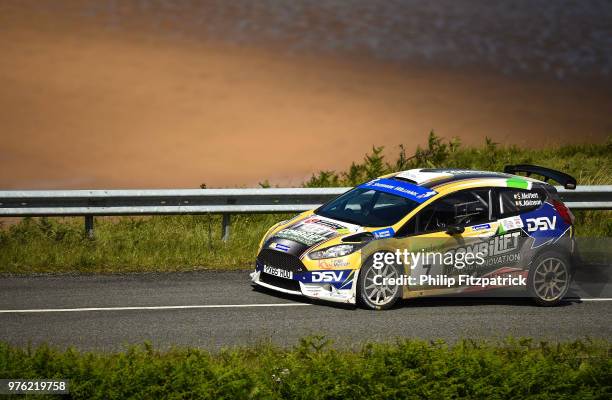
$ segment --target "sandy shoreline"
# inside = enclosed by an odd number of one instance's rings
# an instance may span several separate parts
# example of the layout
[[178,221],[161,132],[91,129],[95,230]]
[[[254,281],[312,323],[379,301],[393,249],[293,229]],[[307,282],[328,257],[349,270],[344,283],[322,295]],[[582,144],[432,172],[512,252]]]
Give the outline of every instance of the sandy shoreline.
[[0,188],[191,188],[205,182],[209,187],[254,186],[266,179],[281,185],[298,185],[316,170],[345,168],[373,145],[385,145],[393,155],[401,142],[409,149],[423,143],[430,128],[445,137],[458,136],[465,144],[481,144],[487,135],[497,142],[537,146],[576,142],[599,142],[612,132],[612,92],[609,87],[590,84],[513,78],[485,72],[449,71],[355,59],[283,54],[270,50],[156,37],[97,29],[44,14],[26,17],[16,10],[1,17],[0,62]]

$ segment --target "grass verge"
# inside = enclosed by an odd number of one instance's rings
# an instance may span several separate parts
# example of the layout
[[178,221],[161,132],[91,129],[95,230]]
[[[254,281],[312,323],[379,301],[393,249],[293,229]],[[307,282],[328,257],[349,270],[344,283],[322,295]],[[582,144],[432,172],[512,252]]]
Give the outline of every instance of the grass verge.
[[286,399],[399,398],[468,398],[609,399],[612,394],[612,345],[608,342],[578,341],[563,343],[536,342],[530,339],[511,339],[497,344],[466,340],[450,346],[442,342],[427,342],[412,340],[399,340],[394,343],[365,345],[358,351],[333,349],[323,337],[311,336],[301,340],[300,344],[291,349],[282,349],[270,345],[224,350],[215,354],[199,349],[174,349],[161,353],[148,344],[129,348],[126,352],[114,354],[96,353],[81,353],[71,348],[62,352],[46,346],[22,349],[0,343],[0,378],[30,379],[39,378],[70,379],[71,398],[101,399],[124,398],[241,398]]
[[[245,215],[232,217],[232,234],[228,243],[221,240],[221,216],[164,216],[141,218],[96,218],[96,238],[91,240],[84,236],[82,218],[45,219],[26,219],[0,232],[0,273],[24,274],[41,273],[101,273],[190,271],[210,268],[231,270],[252,268],[259,241],[269,226],[288,217],[284,215]],[[583,237],[612,237],[612,211],[577,213],[577,232]]]
[[232,234],[228,242],[221,241],[221,216],[215,215],[198,216],[164,216],[133,218],[96,218],[95,239],[91,240],[84,235],[82,218],[66,218],[58,219],[36,218],[26,219],[0,232],[0,272],[21,274],[55,272],[99,272],[106,273],[198,270],[208,267],[219,269],[244,269],[252,266],[260,239],[271,225],[288,217],[284,215],[241,215],[232,217]]

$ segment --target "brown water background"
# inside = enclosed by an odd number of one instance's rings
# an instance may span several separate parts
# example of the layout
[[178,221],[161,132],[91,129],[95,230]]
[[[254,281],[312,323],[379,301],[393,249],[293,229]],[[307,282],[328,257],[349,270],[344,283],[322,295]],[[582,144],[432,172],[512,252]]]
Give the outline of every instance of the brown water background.
[[22,1],[6,0],[0,3],[0,189],[189,187],[253,186],[266,179],[281,185],[297,185],[318,169],[343,169],[374,145],[385,145],[391,155],[402,142],[409,150],[424,142],[431,128],[446,137],[457,136],[466,144],[481,144],[487,135],[498,142],[532,146],[577,142],[602,142],[612,130],[612,3],[603,1],[285,1]]

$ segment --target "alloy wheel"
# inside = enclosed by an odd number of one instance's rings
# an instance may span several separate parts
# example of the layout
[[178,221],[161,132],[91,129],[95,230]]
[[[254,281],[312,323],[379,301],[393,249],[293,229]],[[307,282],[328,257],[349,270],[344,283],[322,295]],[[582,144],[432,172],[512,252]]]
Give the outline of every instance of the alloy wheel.
[[388,281],[391,278],[398,278],[398,273],[396,268],[390,265],[386,265],[378,269],[371,265],[366,271],[364,286],[365,295],[371,303],[377,306],[382,306],[388,303],[394,299],[397,292],[399,289],[397,284],[390,285]]
[[557,258],[546,258],[538,264],[534,271],[533,289],[538,297],[546,301],[553,301],[562,297],[567,290],[569,283],[569,275],[567,267],[563,261]]

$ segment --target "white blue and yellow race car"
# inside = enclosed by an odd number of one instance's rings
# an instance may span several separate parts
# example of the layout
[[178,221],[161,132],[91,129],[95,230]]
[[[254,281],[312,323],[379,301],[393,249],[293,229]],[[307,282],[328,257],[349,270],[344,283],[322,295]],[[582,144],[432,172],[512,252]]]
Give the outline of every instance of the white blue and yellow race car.
[[[256,285],[281,292],[305,296],[309,298],[360,305],[372,309],[388,309],[400,298],[465,293],[501,288],[517,287],[541,305],[555,305],[566,295],[572,278],[572,260],[575,253],[573,215],[561,201],[555,187],[546,182],[553,179],[568,189],[575,189],[577,180],[562,172],[531,165],[506,166],[504,173],[467,170],[437,169],[415,169],[387,175],[362,184],[322,206],[272,226],[262,239],[251,281]],[[532,174],[542,176],[545,182],[530,178]]]

